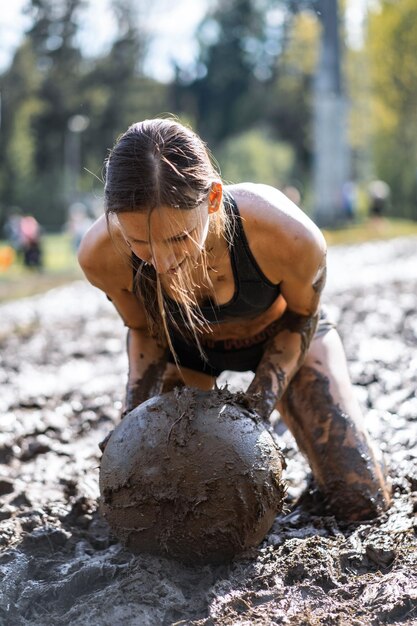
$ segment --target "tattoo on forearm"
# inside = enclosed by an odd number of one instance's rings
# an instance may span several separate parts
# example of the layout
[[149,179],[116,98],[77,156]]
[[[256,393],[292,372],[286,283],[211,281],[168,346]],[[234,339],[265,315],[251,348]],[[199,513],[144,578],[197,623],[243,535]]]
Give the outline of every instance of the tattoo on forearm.
[[276,342],[281,332],[286,331],[299,334],[301,339],[300,353],[295,367],[300,367],[314,335],[319,315],[303,316],[287,310],[282,317],[275,336],[268,342],[261,361],[257,369],[255,378],[247,392],[257,398],[254,402],[256,409],[263,419],[267,420],[273,409],[284,393],[288,383],[288,375],[279,363],[281,352],[276,346]]
[[304,316],[287,310],[284,314],[282,318],[285,324],[285,328],[291,332],[300,334],[301,340],[301,347],[300,354],[297,365],[300,366],[304,359],[306,353],[309,347],[317,327],[319,316],[319,312],[311,316]]

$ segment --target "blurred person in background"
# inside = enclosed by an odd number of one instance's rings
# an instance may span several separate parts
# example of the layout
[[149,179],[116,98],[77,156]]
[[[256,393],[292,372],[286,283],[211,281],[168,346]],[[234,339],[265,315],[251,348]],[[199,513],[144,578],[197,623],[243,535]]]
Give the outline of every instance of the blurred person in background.
[[368,184],[369,206],[368,211],[370,219],[375,222],[380,223],[386,212],[390,195],[390,188],[388,184],[381,180],[375,180]]
[[292,202],[298,206],[300,206],[301,200],[301,194],[297,187],[293,185],[286,185],[282,190],[282,191]]
[[86,206],[80,202],[76,202],[70,206],[68,211],[69,215],[69,218],[66,224],[66,231],[70,234],[74,250],[77,251],[84,235],[92,224],[93,220],[89,216]]
[[21,221],[22,217],[20,213],[17,209],[13,209],[6,220],[4,226],[4,234],[8,242],[16,254],[17,258],[22,259],[23,254],[23,250],[21,234]]
[[23,262],[26,267],[41,269],[43,264],[42,259],[41,236],[41,229],[39,224],[35,217],[31,215],[24,215],[20,221],[20,235],[23,257]]
[[342,201],[343,215],[347,221],[354,221],[356,216],[357,202],[357,191],[356,186],[354,182],[349,180],[343,184],[342,189]]

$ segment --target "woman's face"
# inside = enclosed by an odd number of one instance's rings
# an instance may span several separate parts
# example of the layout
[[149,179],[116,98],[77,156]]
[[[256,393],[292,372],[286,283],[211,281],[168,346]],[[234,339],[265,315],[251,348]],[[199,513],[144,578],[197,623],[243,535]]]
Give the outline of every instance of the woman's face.
[[123,235],[128,245],[136,256],[142,260],[153,265],[158,274],[167,275],[174,275],[190,261],[196,262],[199,258],[207,237],[209,221],[207,203],[203,204],[193,210],[185,210],[164,206],[154,209],[151,213],[145,212],[128,212],[118,213],[117,218]]

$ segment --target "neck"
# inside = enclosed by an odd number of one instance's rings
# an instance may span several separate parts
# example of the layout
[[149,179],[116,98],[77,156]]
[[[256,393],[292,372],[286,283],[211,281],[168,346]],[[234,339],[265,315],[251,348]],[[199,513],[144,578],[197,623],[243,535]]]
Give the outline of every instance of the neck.
[[223,234],[219,234],[215,229],[210,229],[205,243],[205,251],[207,255],[207,259],[209,267],[214,268],[224,257],[228,250],[227,242]]

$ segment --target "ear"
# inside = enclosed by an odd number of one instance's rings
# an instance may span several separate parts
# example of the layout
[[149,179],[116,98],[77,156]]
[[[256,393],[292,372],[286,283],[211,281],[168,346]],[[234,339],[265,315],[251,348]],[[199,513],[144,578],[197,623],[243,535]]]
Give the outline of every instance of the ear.
[[212,182],[211,189],[208,197],[209,201],[208,210],[209,214],[214,213],[218,211],[221,205],[223,194],[223,188],[221,182]]

